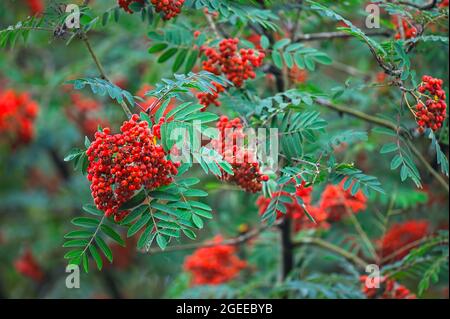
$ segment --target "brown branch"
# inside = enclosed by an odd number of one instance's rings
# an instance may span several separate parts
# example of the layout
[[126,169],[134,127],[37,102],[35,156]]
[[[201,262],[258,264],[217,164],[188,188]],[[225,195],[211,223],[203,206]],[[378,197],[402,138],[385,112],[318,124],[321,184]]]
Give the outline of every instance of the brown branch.
[[[300,35],[296,37],[295,41],[298,42],[310,41],[325,40],[341,38],[348,38],[355,37],[347,32],[343,32],[337,31],[335,32],[326,32],[307,34]],[[388,30],[373,30],[371,31],[365,31],[365,34],[369,36],[379,36],[390,37],[392,34],[392,32]]]
[[351,109],[343,106],[336,105],[327,100],[320,98],[316,99],[317,104],[324,106],[339,112],[344,113],[363,120],[367,122],[391,129],[395,131],[397,130],[397,125],[389,121],[382,119],[378,117],[369,115],[361,111],[355,109]]
[[[402,247],[396,251],[386,256],[381,259],[381,264],[383,264],[390,261],[397,256],[418,246],[423,243],[427,242],[430,238],[431,237],[425,237],[418,240],[412,242]],[[448,244],[448,240],[444,240],[433,243],[432,246],[436,246]]]
[[220,242],[215,242],[209,241],[200,243],[172,246],[167,247],[165,250],[157,249],[151,249],[147,251],[143,250],[139,251],[142,253],[146,253],[153,254],[170,252],[179,251],[189,250],[193,250],[201,248],[206,248],[213,247],[221,245],[231,245],[233,246],[240,245],[253,239],[259,236],[263,232],[273,226],[278,226],[281,222],[280,219],[270,226],[268,225],[262,225],[239,236],[234,238],[224,240]]
[[419,160],[424,166],[433,176],[449,194],[449,186],[447,182],[445,180],[430,164],[421,153],[410,140],[406,140],[406,142],[410,148],[411,150],[416,156]]
[[[107,76],[102,65],[94,52],[86,34],[82,32],[82,39],[90,54],[100,74],[101,78],[111,83],[112,83]],[[123,100],[120,104],[123,110],[129,119],[132,115],[132,112],[124,101]]]
[[281,239],[281,252],[282,266],[280,270],[280,277],[281,281],[284,281],[292,270],[294,266],[293,249],[294,247],[291,236],[291,218],[284,218],[282,222],[279,226]]
[[407,1],[387,1],[396,4],[404,5],[407,6],[415,8],[419,10],[430,10],[437,6],[437,0],[431,0],[427,3],[422,5],[414,3]]
[[341,256],[350,261],[361,268],[365,268],[368,263],[364,260],[356,255],[340,247],[330,243],[322,239],[318,238],[302,238],[297,241],[293,243],[293,247],[299,247],[305,245],[312,245],[320,247],[335,253]]

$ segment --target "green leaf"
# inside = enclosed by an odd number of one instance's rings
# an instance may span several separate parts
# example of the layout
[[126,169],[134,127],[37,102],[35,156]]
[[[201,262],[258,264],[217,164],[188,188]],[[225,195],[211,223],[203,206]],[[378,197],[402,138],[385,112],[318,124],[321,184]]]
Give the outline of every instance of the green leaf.
[[146,198],[146,195],[144,190],[142,190],[133,197],[128,201],[122,205],[119,209],[122,210],[127,210],[135,207],[142,203]]
[[200,217],[196,215],[192,215],[192,220],[194,224],[197,228],[202,229],[204,225],[203,221]]
[[88,238],[92,237],[93,233],[94,232],[89,231],[82,230],[78,231],[72,231],[68,233],[63,237],[67,239],[80,238]]
[[141,205],[133,210],[122,220],[121,225],[126,225],[132,222],[144,213],[149,211],[149,206],[147,205]]
[[158,234],[156,236],[156,240],[159,247],[163,250],[166,248],[168,243],[166,238],[162,235]]
[[96,227],[99,225],[99,221],[96,219],[91,218],[87,217],[78,217],[71,220],[72,224],[82,227]]
[[122,246],[125,247],[125,243],[124,241],[118,233],[113,229],[107,225],[106,224],[102,224],[101,227],[101,229],[105,235],[106,235]]
[[109,261],[112,263],[113,259],[112,252],[108,245],[106,243],[100,236],[96,236],[95,239],[95,241],[98,247]]
[[69,162],[67,161],[71,161],[82,155],[84,152],[83,150],[76,148],[74,148],[65,156],[64,161]]
[[104,212],[96,208],[94,205],[90,204],[83,205],[83,210],[88,213],[95,216],[103,216],[104,214]]
[[79,257],[81,256],[84,250],[82,249],[75,249],[77,250],[73,250],[68,252],[64,255],[64,259],[70,259],[74,258]]
[[184,62],[188,53],[188,50],[186,49],[182,50],[181,49],[177,55],[172,68],[172,70],[175,74],[178,71]]
[[143,227],[151,220],[151,214],[146,212],[147,213],[144,213],[140,219],[129,228],[127,233],[127,237],[130,237],[137,233]]
[[389,143],[384,145],[383,145],[380,151],[381,154],[384,154],[396,151],[398,149],[398,145],[395,143]]
[[158,43],[149,48],[148,52],[152,54],[152,53],[156,53],[164,50],[169,46],[165,43]]
[[94,245],[90,245],[89,248],[89,250],[93,258],[96,263],[98,269],[101,270],[103,266],[103,262],[101,257]]
[[72,247],[83,247],[89,244],[89,240],[85,239],[72,239],[74,240],[69,240],[64,243],[63,246],[63,247],[67,248]]

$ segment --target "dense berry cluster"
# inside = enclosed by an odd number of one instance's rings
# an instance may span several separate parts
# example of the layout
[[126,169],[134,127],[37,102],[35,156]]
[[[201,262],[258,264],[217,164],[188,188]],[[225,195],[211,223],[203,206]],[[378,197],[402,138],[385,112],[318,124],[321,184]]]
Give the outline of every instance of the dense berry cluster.
[[125,11],[129,13],[133,13],[133,12],[129,6],[134,2],[142,4],[144,4],[144,1],[146,0],[118,0],[118,5]]
[[44,273],[41,267],[35,258],[30,249],[26,249],[24,253],[14,262],[14,264],[16,271],[24,276],[28,277],[37,282],[42,281],[44,277]]
[[[362,290],[366,297],[370,299],[416,299],[416,296],[413,294],[404,286],[391,279],[387,278],[386,276],[380,277],[369,278],[365,275],[360,277],[360,280],[362,284]],[[370,288],[366,286],[367,281],[370,281],[371,286]]]
[[396,28],[397,32],[395,35],[395,39],[409,39],[414,38],[416,37],[418,33],[417,29],[411,22],[406,19],[399,16],[392,16],[392,21]]
[[213,239],[213,243],[218,244],[211,247],[197,249],[193,254],[185,259],[184,266],[185,271],[191,273],[192,277],[191,281],[192,285],[216,285],[224,283],[236,278],[240,271],[246,267],[247,263],[239,258],[236,254],[236,247],[229,245],[223,245],[219,244],[224,240],[221,236],[217,236]]
[[186,0],[151,0],[151,3],[154,5],[156,12],[163,12],[163,19],[166,20],[170,20],[170,19],[175,17],[179,14],[181,13],[181,9],[185,1]]
[[225,172],[222,172],[222,178],[223,180],[235,183],[248,192],[259,192],[262,188],[262,182],[268,180],[268,176],[261,173],[259,164],[253,151],[248,149],[243,145],[245,141],[245,134],[243,130],[243,126],[240,119],[237,118],[230,120],[226,116],[222,116],[219,120],[216,125],[219,131],[219,135],[218,138],[213,140],[212,144],[215,150],[224,157],[224,159],[232,165],[234,175],[231,175]]
[[[312,199],[311,195],[312,191],[312,187],[305,187],[305,183],[296,186],[296,192],[295,196],[285,192],[276,192],[272,194],[273,197],[282,196],[290,197],[291,202],[285,204],[286,208],[286,216],[294,221],[293,222],[295,231],[313,228],[327,228],[330,226],[327,222],[327,213],[319,207],[312,204]],[[272,199],[261,196],[256,201],[260,215],[264,214],[268,207]],[[311,222],[305,213],[305,209],[314,219],[316,223]],[[284,214],[277,210],[277,218],[281,218]],[[296,195],[302,199],[304,206],[297,201]]]
[[95,139],[87,150],[87,154],[89,162],[88,170],[88,178],[91,183],[91,190],[96,206],[108,216],[115,215],[116,220],[123,218],[126,213],[118,213],[119,207],[133,196],[135,192],[143,187],[149,190],[172,183],[172,175],[177,173],[177,165],[170,161],[165,159],[165,153],[162,147],[156,144],[147,122],[139,120],[138,115],[134,115],[129,121],[125,121],[120,129],[121,133],[112,135],[107,127],[100,132],[96,132]]
[[16,147],[20,145],[29,143],[34,138],[34,122],[39,109],[37,103],[31,99],[27,93],[20,93],[11,89],[0,92],[0,140],[9,143],[11,146]]
[[43,0],[26,0],[26,3],[32,15],[36,15],[41,14],[44,10],[44,5]]
[[411,220],[403,223],[394,224],[380,240],[380,255],[390,261],[399,260],[406,256],[409,252],[409,251],[415,247],[413,243],[425,237],[429,232],[429,223],[424,220]]
[[445,92],[442,87],[443,83],[443,80],[424,75],[422,78],[422,82],[418,89],[419,93],[426,97],[425,104],[421,99],[416,106],[416,111],[417,123],[419,126],[419,131],[423,132],[427,127],[435,131],[441,128],[446,117],[446,113],[447,105],[445,100],[446,96]]
[[108,125],[108,122],[103,119],[98,114],[101,109],[101,105],[96,99],[89,98],[77,93],[78,94],[71,94],[71,103],[70,107],[66,108],[66,112],[67,116],[72,122],[76,124],[82,133],[87,136],[92,137],[97,130],[99,126],[104,127]]
[[197,98],[198,98],[200,104],[204,106],[205,107],[201,110],[206,110],[207,107],[212,104],[218,107],[222,104],[221,103],[218,99],[219,98],[219,94],[225,91],[225,88],[221,85],[218,83],[214,82],[211,84],[213,84],[215,88],[212,93],[201,92],[197,94]]
[[354,195],[351,194],[351,186],[346,192],[343,187],[344,180],[338,185],[328,185],[325,189],[322,194],[320,207],[327,213],[329,220],[335,222],[340,220],[344,217],[349,213],[356,213],[362,211],[366,209],[367,198],[360,190]]
[[[207,48],[203,49],[205,55],[207,59],[203,62],[203,69],[217,75],[223,75],[237,87],[242,87],[245,81],[256,77],[255,68],[260,67],[265,56],[264,52],[251,49],[238,49],[239,40],[235,38],[223,39],[219,44],[219,48]],[[204,95],[200,95],[201,103],[206,107],[210,105],[206,102],[214,102],[218,97],[205,98]]]

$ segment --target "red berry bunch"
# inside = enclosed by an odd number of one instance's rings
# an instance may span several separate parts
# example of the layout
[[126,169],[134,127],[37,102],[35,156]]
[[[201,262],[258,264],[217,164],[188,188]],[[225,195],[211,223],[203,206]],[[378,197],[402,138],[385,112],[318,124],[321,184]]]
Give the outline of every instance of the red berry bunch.
[[216,125],[219,131],[219,135],[218,139],[212,140],[212,144],[217,152],[223,156],[225,160],[232,165],[234,175],[227,174],[226,172],[222,172],[222,179],[226,181],[232,182],[238,185],[246,191],[254,193],[259,192],[262,188],[262,182],[268,180],[268,176],[261,173],[259,163],[257,162],[255,154],[242,145],[246,136],[245,136],[241,120],[237,118],[230,120],[226,116],[222,116],[219,120]]
[[447,105],[445,100],[446,96],[445,92],[442,88],[443,80],[435,78],[426,75],[422,77],[422,82],[418,89],[419,93],[426,97],[425,104],[421,99],[416,106],[416,113],[417,123],[419,126],[419,130],[421,133],[428,127],[435,131],[442,127],[442,125],[446,117],[446,113]]
[[212,48],[206,48],[204,52],[207,58],[203,63],[203,69],[217,75],[223,74],[237,87],[241,87],[244,83],[244,81],[256,76],[254,69],[261,66],[265,56],[264,52],[259,51],[257,55],[253,49],[238,49],[239,40],[237,38],[223,39],[219,45],[219,50]]
[[34,138],[34,121],[37,115],[39,109],[37,103],[31,99],[27,93],[20,93],[11,89],[0,93],[0,141],[5,141],[14,147],[25,144],[27,144]]
[[76,124],[82,133],[87,136],[92,137],[97,130],[98,126],[103,127],[108,126],[108,122],[102,119],[98,114],[101,110],[101,104],[97,100],[83,96],[82,94],[72,94],[71,99],[72,105],[68,108],[66,108],[66,112],[67,116],[72,122]]
[[[329,225],[326,220],[328,216],[326,212],[318,207],[311,204],[312,199],[311,197],[312,187],[305,187],[305,182],[300,185],[296,186],[296,195],[302,198],[305,207],[299,204],[296,197],[286,192],[278,192],[272,193],[273,197],[284,196],[291,198],[291,203],[286,203],[286,216],[294,221],[293,222],[295,231],[314,228],[328,228]],[[256,204],[258,207],[260,215],[264,214],[272,199],[261,196],[257,199]],[[310,221],[305,213],[305,208],[309,214],[313,217],[316,223]],[[277,210],[277,219],[285,215],[281,212]]]
[[135,113],[129,121],[125,121],[120,129],[121,133],[112,135],[108,127],[95,134],[95,139],[87,150],[87,154],[89,162],[88,169],[88,179],[91,183],[92,195],[97,208],[105,212],[106,216],[115,215],[116,222],[126,216],[127,212],[119,212],[119,207],[133,196],[135,192],[144,187],[149,190],[162,186],[170,184],[172,180],[171,174],[176,174],[178,165],[165,158],[165,152],[160,145],[155,144],[155,140],[146,121],[139,121],[139,117]]
[[240,271],[246,267],[247,263],[236,256],[236,247],[229,245],[223,245],[219,244],[224,240],[221,236],[216,236],[212,242],[218,244],[211,247],[197,249],[193,254],[185,259],[184,266],[185,271],[191,273],[192,277],[191,281],[192,285],[216,285],[224,283],[236,278]]
[[219,94],[225,91],[225,88],[221,85],[215,82],[211,83],[213,84],[215,88],[212,93],[208,93],[202,92],[198,93],[197,96],[198,99],[200,104],[204,106],[205,107],[201,110],[204,111],[209,105],[213,104],[218,107],[222,104],[219,100],[218,102]]
[[412,25],[412,23],[406,19],[399,16],[393,16],[392,21],[394,24],[396,28],[397,32],[395,35],[395,39],[409,39],[414,38],[416,37],[418,32],[416,27]]
[[24,253],[14,262],[14,266],[17,272],[24,276],[28,277],[37,282],[41,282],[44,278],[44,273],[41,267],[35,258],[31,250],[27,248]]
[[134,2],[138,2],[136,3],[144,4],[144,1],[146,0],[118,0],[118,5],[125,11],[129,13],[133,13],[133,11],[128,7]]
[[405,250],[405,246],[408,246],[429,234],[429,228],[430,226],[428,222],[424,220],[412,220],[402,223],[394,224],[380,240],[380,255],[384,258],[389,259],[389,261],[394,261],[399,260],[406,256],[413,247],[413,246]]
[[[219,44],[219,48],[207,48],[203,49],[205,55],[207,59],[203,62],[203,69],[217,75],[223,75],[237,87],[242,87],[246,80],[255,78],[256,76],[254,69],[261,66],[265,56],[264,52],[251,49],[238,49],[239,40],[237,38],[223,39]],[[212,97],[206,98],[202,95],[203,98],[200,103],[206,107],[210,105],[205,103],[211,101],[217,105],[215,102],[218,97],[211,93]],[[213,83],[217,87],[217,84]]]
[[163,12],[164,14],[163,19],[165,20],[169,20],[177,16],[177,15],[181,13],[181,9],[185,1],[186,0],[151,0],[151,2],[155,7],[156,12]]
[[339,221],[349,213],[356,213],[362,211],[366,209],[367,198],[360,190],[354,195],[351,194],[351,186],[346,192],[343,188],[343,183],[346,181],[344,180],[338,185],[327,185],[321,196],[321,201],[320,208],[325,211],[328,215],[328,220],[335,222]]
[[[362,292],[370,299],[416,299],[416,296],[409,291],[406,287],[400,284],[395,281],[384,276],[380,278],[375,277],[368,279],[367,275],[360,276],[360,281],[363,285],[362,286]],[[367,287],[366,282],[368,280],[374,285],[372,288]],[[380,287],[376,288],[375,284],[376,284]]]

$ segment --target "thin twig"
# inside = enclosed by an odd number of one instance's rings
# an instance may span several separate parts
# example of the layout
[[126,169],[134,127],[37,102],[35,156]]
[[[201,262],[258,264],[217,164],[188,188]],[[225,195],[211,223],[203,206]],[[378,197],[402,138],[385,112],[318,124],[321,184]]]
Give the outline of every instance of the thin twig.
[[318,238],[309,238],[305,237],[307,238],[302,238],[294,242],[294,247],[297,247],[307,245],[314,245],[325,249],[335,253],[341,256],[350,261],[356,265],[362,267],[360,268],[365,268],[368,263],[364,260],[356,255],[340,247],[330,243],[322,239]]
[[[90,54],[100,74],[101,78],[111,83],[112,83],[107,76],[102,65],[94,52],[87,36],[84,32],[82,35],[82,39]],[[132,112],[124,101],[123,100],[120,104],[127,117],[129,118],[132,116]]]
[[171,252],[177,251],[192,250],[203,248],[213,247],[221,245],[230,245],[234,246],[242,244],[258,236],[263,232],[273,226],[279,225],[281,221],[279,220],[270,226],[266,224],[258,227],[239,236],[234,238],[228,239],[218,242],[209,241],[200,243],[172,246],[168,247],[164,250],[158,249],[151,249],[147,251],[142,250],[139,252],[153,254]]
[[[371,123],[397,131],[402,135],[406,136],[406,132],[395,124],[389,121],[373,116],[367,114],[363,112],[342,106],[336,105],[324,99],[318,98],[315,102],[320,105],[325,106],[336,111],[350,115],[365,121]],[[416,148],[412,142],[407,139],[406,138],[406,142],[411,149],[415,155],[424,166],[437,180],[446,191],[449,192],[449,185],[445,180],[428,162],[423,156],[420,151]]]
[[[346,32],[338,31],[335,32],[324,32],[298,35],[295,39],[295,43],[296,42],[315,41],[335,39],[350,38],[355,36]],[[373,30],[371,31],[365,31],[365,34],[369,36],[379,36],[388,37],[392,36],[392,32],[388,30]]]

